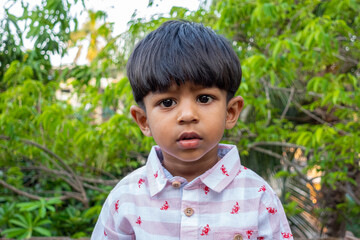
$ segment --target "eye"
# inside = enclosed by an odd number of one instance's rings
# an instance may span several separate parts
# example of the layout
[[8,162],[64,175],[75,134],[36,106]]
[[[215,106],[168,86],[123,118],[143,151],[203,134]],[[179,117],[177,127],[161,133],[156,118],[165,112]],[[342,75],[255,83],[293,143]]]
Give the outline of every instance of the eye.
[[171,107],[175,104],[177,103],[173,100],[171,99],[165,99],[163,100],[158,104],[162,107],[168,108]]
[[198,101],[201,103],[209,103],[213,101],[214,99],[214,98],[208,95],[201,95],[198,97]]

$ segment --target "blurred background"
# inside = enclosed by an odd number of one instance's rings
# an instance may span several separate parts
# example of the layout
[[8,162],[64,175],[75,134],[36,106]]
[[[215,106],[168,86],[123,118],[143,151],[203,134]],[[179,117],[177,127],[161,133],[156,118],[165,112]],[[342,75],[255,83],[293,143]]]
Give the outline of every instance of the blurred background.
[[212,28],[231,42],[241,61],[244,77],[238,92],[245,100],[245,107],[235,128],[225,133],[223,143],[237,144],[243,165],[254,170],[268,181],[278,194],[285,208],[295,239],[317,239],[329,237],[355,239],[360,237],[360,61],[360,0],[180,0],[136,0],[132,1],[110,0],[1,0],[0,19],[0,237],[22,239],[34,237],[64,236],[74,238],[86,238],[90,236],[106,196],[118,181],[136,168],[144,165],[151,146],[155,144],[152,139],[144,136],[130,117],[129,108],[134,102],[125,71],[126,61],[135,44],[162,23],[171,19],[184,19],[201,23]]

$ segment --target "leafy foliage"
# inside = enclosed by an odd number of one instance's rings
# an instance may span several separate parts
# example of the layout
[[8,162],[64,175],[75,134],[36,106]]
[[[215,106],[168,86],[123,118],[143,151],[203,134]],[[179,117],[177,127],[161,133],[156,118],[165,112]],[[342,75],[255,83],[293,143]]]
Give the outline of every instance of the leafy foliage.
[[[184,19],[201,22],[227,37],[242,61],[243,79],[238,93],[245,98],[245,108],[235,129],[225,132],[224,141],[236,144],[241,152],[242,163],[265,177],[279,194],[289,218],[295,236],[306,238],[318,237],[322,232],[333,237],[343,237],[345,228],[360,236],[360,227],[357,217],[360,211],[360,167],[359,118],[360,98],[359,94],[360,18],[358,12],[360,4],[356,1],[222,0],[204,1],[196,11],[174,6],[168,15],[154,15],[149,20],[133,16],[129,23],[129,31],[113,38],[104,12],[89,11],[89,22],[80,29],[68,10],[78,1],[43,1],[32,10],[24,1],[8,1],[4,18],[0,20],[0,160],[0,227],[2,236],[22,239],[32,236],[69,236],[76,238],[90,235],[104,200],[111,189],[122,177],[144,163],[149,150],[154,143],[151,138],[144,138],[130,117],[129,108],[134,103],[128,81],[123,75],[126,58],[136,42],[147,33],[169,19]],[[50,55],[54,53],[64,55],[71,43],[80,46],[85,36],[91,36],[92,46],[88,50],[89,64],[56,68],[51,65]],[[20,17],[11,13],[11,3],[20,3],[24,11]],[[33,39],[34,49],[25,51],[22,47],[24,37]],[[96,44],[99,36],[106,40],[103,47]],[[29,29],[25,37],[21,22]],[[150,8],[155,1],[149,1]]]

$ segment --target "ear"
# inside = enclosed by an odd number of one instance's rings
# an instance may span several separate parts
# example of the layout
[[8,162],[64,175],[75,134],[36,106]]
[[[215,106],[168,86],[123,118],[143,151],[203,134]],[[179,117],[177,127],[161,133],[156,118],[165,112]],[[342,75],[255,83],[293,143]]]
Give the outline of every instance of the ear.
[[226,126],[225,124],[226,129],[230,129],[234,127],[239,117],[244,104],[243,98],[240,96],[236,96],[229,100],[228,104],[227,105],[227,109]]
[[137,106],[131,106],[130,111],[131,114],[133,118],[145,136],[151,136],[151,133],[147,119],[146,112],[141,108]]

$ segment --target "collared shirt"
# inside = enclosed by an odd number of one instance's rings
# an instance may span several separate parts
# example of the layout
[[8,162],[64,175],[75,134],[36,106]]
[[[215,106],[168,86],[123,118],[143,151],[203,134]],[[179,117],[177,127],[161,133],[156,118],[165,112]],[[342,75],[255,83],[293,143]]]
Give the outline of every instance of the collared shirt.
[[161,165],[162,157],[160,148],[156,146],[151,149],[146,165],[136,170],[121,180],[111,192],[104,204],[91,238],[93,240],[107,239],[112,240],[144,239],[169,240],[181,239],[185,240],[230,239],[253,239],[257,240],[266,239],[293,239],[290,228],[281,203],[274,191],[262,178],[252,171],[241,165],[237,148],[231,145],[219,144],[219,154],[221,158],[216,165],[189,183],[184,178],[172,175]]

